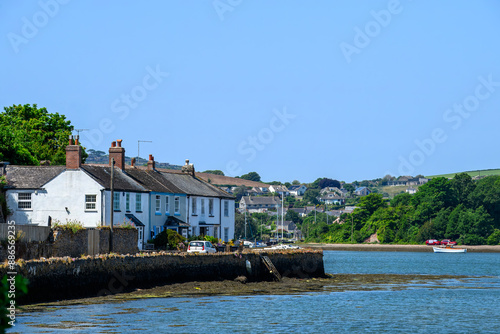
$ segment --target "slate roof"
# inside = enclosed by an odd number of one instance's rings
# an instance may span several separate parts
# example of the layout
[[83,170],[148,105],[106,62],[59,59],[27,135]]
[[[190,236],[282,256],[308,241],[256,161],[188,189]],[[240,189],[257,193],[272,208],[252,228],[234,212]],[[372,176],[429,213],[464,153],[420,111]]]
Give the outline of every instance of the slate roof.
[[[114,182],[113,186],[115,191],[143,192],[147,192],[149,190],[141,185],[121,171],[119,168],[114,168]],[[110,179],[111,181],[110,167],[106,166],[100,166],[82,165],[81,169],[88,173],[94,180],[107,190],[111,189],[110,188]]]
[[50,181],[61,173],[66,169],[65,166],[27,166],[7,165],[6,170],[7,188],[26,189],[41,189],[46,183]]
[[248,205],[277,205],[277,203],[278,203],[274,197],[255,197],[243,196],[241,200],[245,202]]
[[172,183],[172,182],[164,177],[160,172],[153,170],[147,170],[132,168],[128,169],[125,169],[125,173],[139,183],[144,187],[149,190],[154,192],[171,193],[183,193],[183,191]]
[[183,174],[167,172],[160,172],[164,178],[181,190],[180,192],[183,193],[196,196],[213,197],[219,197],[233,199],[235,197],[218,188],[198,178],[192,176],[188,174]]
[[136,217],[132,214],[125,214],[125,217],[129,219],[133,222],[135,226],[144,227],[145,225]]
[[290,208],[289,210],[293,211],[299,214],[305,214],[307,213],[307,209],[305,208]]
[[186,227],[190,227],[190,224],[187,223],[173,216],[168,216],[164,224],[164,226],[173,226]]

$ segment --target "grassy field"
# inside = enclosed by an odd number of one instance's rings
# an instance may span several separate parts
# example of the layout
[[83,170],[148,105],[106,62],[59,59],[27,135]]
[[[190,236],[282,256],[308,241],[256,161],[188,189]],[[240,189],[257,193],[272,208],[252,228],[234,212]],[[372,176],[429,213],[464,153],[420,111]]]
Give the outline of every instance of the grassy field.
[[[380,193],[388,193],[390,198],[392,198],[396,195],[402,192],[405,192],[408,187],[409,186],[384,186],[379,188]],[[418,189],[419,186],[412,186],[413,188]]]
[[[500,175],[500,169],[490,169],[486,170],[470,171],[464,172],[470,175],[471,177],[480,176]],[[440,177],[453,178],[456,174],[460,174],[458,173],[451,173],[449,174],[443,174],[439,175],[425,176],[428,178],[435,178]]]

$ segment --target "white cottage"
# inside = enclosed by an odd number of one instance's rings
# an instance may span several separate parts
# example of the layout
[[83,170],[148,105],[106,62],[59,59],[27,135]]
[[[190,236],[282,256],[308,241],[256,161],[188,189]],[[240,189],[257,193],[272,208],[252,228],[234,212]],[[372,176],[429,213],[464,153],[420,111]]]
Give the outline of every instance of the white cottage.
[[[81,165],[81,146],[71,141],[66,150],[66,166],[7,166],[6,170],[7,186],[6,190],[7,204],[11,212],[11,219],[18,224],[33,224],[44,226],[56,221],[63,223],[69,220],[82,222],[85,227],[90,228],[109,224],[112,211],[114,226],[130,223],[134,223],[138,230],[138,249],[143,249],[144,243],[166,229],[173,229],[186,237],[190,235],[207,235],[214,236],[226,241],[234,238],[234,197],[214,186],[196,177],[193,166],[187,163],[182,171],[156,170],[154,159],[151,155],[147,167],[125,166],[125,150],[121,145],[121,140],[112,143],[109,153],[110,165]],[[114,177],[114,193],[111,197],[111,159],[115,160]]]

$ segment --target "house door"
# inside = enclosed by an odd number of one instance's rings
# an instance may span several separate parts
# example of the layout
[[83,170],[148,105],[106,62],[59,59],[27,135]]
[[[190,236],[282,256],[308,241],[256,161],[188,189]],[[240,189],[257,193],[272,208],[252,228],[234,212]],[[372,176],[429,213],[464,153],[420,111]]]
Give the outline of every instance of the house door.
[[207,227],[200,227],[200,236],[204,237],[207,233]]
[[143,249],[144,230],[144,227],[140,226],[137,227],[138,231],[138,249],[141,250]]

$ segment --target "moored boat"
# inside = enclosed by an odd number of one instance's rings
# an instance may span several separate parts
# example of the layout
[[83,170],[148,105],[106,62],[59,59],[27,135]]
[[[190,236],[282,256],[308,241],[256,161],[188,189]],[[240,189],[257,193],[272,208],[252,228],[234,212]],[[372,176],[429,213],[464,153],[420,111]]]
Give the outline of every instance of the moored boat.
[[463,248],[456,248],[452,246],[448,246],[444,247],[433,247],[434,253],[466,253],[467,249]]

